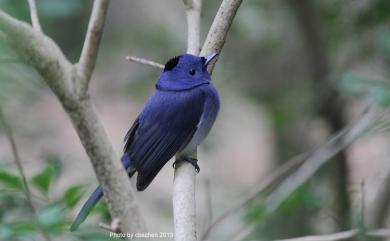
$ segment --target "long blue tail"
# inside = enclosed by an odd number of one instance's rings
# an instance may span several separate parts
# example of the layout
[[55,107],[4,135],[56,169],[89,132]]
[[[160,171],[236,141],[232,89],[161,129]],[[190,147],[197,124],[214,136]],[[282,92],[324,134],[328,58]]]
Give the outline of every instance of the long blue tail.
[[[83,206],[81,210],[72,224],[70,228],[71,231],[75,231],[80,225],[83,221],[84,222],[87,217],[93,208],[97,203],[103,196],[103,191],[100,185],[95,190],[90,196],[86,202]],[[135,168],[131,166],[131,164],[130,157],[128,153],[124,153],[121,159],[122,164],[125,170],[127,171],[129,178],[131,178],[135,172]]]
[[81,210],[78,214],[76,218],[72,224],[70,228],[71,231],[75,231],[79,226],[87,217],[93,208],[97,203],[103,196],[103,192],[101,187],[99,185],[95,190],[90,196],[86,202],[83,206]]

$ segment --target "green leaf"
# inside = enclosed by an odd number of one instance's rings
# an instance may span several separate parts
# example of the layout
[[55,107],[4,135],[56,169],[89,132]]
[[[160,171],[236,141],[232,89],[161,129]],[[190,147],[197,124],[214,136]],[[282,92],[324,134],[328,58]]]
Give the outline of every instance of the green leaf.
[[63,201],[64,201],[66,206],[70,208],[72,208],[78,203],[85,193],[86,191],[86,185],[74,185],[76,186],[72,186],[67,189],[63,197]]
[[64,216],[62,215],[63,213],[63,208],[59,205],[53,204],[55,205],[50,205],[39,210],[38,215],[38,222],[44,226],[47,227],[49,227],[57,225],[62,222],[63,222]]
[[262,204],[263,203],[255,203],[251,205],[248,208],[246,215],[246,219],[251,222],[258,222],[266,218],[267,216],[267,214],[265,208]]
[[54,154],[48,154],[45,158],[45,163],[47,163],[47,165],[53,167],[53,168],[55,172],[55,177],[58,177],[61,173],[63,168],[63,164],[61,159],[58,155]]
[[50,185],[55,175],[55,169],[50,165],[43,170],[43,171],[32,178],[32,183],[41,191],[45,194],[47,194],[49,190]]
[[70,223],[68,219],[66,217],[66,211],[68,211],[62,207],[64,206],[60,203],[54,203],[56,204],[51,204],[39,210],[37,219],[40,224],[47,232],[55,235],[60,234],[62,234],[69,231]]
[[279,209],[279,211],[284,212],[290,212],[298,209],[302,205],[306,207],[306,209],[317,209],[321,208],[321,200],[313,187],[308,184],[304,184],[304,185],[300,187],[288,196],[282,203]]
[[343,75],[339,83],[339,87],[341,91],[350,95],[355,96],[366,96],[374,103],[382,107],[390,107],[390,86],[387,81],[371,79],[366,77],[351,73],[348,73]]
[[0,183],[1,183],[5,186],[11,188],[19,189],[23,189],[23,186],[22,181],[20,177],[6,171],[0,169]]
[[372,86],[373,85],[372,81],[371,81],[356,74],[350,73],[345,73],[341,78],[340,82],[338,84],[340,90],[347,94],[354,96],[358,96],[366,94]]

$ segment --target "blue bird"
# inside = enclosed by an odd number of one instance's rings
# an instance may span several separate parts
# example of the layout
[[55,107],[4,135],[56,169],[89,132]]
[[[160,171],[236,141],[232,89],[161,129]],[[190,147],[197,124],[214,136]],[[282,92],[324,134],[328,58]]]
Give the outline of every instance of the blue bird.
[[[220,103],[217,90],[211,83],[211,78],[206,66],[218,55],[214,53],[204,57],[200,57],[188,54],[184,54],[170,59],[166,64],[156,84],[156,89],[145,104],[144,108],[135,121],[125,137],[124,153],[121,160],[123,166],[127,171],[129,178],[137,172],[137,190],[142,191],[146,189],[164,165],[176,154],[178,161],[187,161],[195,167],[197,172],[200,170],[196,160],[190,155],[205,138],[213,125],[219,111]],[[70,229],[75,231],[86,218],[92,209],[103,196],[102,188],[98,186],[88,199],[77,216]]]

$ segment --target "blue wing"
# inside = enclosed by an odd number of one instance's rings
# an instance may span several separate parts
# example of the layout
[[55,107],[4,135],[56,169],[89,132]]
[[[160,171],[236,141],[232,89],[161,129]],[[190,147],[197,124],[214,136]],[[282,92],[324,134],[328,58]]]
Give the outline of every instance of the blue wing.
[[179,151],[183,149],[191,139],[195,132],[203,111],[204,99],[205,97],[203,92],[196,89],[178,92],[170,91],[162,91],[156,90],[154,94],[150,97],[144,109],[126,136],[125,141],[126,141],[124,153],[130,155],[131,165],[138,171],[137,182],[137,189],[140,191],[144,190],[151,182],[164,165]]

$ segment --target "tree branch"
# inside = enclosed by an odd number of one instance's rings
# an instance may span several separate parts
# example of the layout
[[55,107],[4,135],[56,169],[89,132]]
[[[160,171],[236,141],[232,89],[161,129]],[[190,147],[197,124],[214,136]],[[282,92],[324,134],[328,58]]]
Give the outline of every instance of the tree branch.
[[[177,162],[181,163],[175,166],[173,189],[173,194],[172,198],[173,202],[174,230],[176,241],[197,241],[196,228],[196,216],[195,193],[195,188],[196,172],[194,167],[190,163],[184,162]],[[187,45],[187,53],[198,55],[200,50],[200,26],[201,4],[202,0],[183,0],[187,18],[187,35],[188,40]],[[191,158],[197,158],[197,153],[195,149]]]
[[185,7],[187,22],[187,53],[198,55],[200,51],[200,22],[201,14],[202,0],[183,0],[184,5]]
[[71,87],[71,81],[72,65],[65,57],[54,41],[43,34],[32,29],[31,26],[21,21],[15,19],[0,9],[0,29],[5,35],[7,41],[19,54],[23,59],[25,61],[35,67],[41,74],[50,88],[62,101],[67,103],[72,96]]
[[[190,164],[186,162],[179,162],[175,167],[173,190],[173,203],[174,225],[175,241],[197,241],[196,228],[196,218],[195,195],[195,179],[196,173],[194,167]],[[195,155],[196,158],[196,152]]]
[[35,0],[28,0],[29,8],[30,8],[31,22],[34,29],[40,32],[42,32],[42,30],[39,19],[37,11],[36,3]]
[[[86,76],[81,77],[77,73],[77,68],[68,61],[54,41],[45,35],[32,29],[30,25],[17,20],[0,10],[0,30],[5,34],[9,44],[14,47],[19,54],[25,61],[33,66],[42,76],[48,85],[58,98],[71,120],[82,143],[91,161],[97,178],[103,189],[112,217],[120,220],[122,231],[130,233],[139,232],[145,230],[144,222],[134,196],[134,192],[126,173],[123,169],[92,102],[86,89],[86,93],[81,96],[79,95],[81,86],[76,84],[84,80]],[[95,63],[91,56],[96,58],[97,52],[92,55],[87,55],[90,63]],[[97,0],[97,3],[103,4],[101,0]]]
[[[242,0],[224,0],[221,5],[216,15],[208,33],[200,54],[202,56],[213,52],[220,53],[225,42],[227,34],[230,28],[238,9],[242,2]],[[216,61],[210,64],[208,69],[210,74],[214,68]]]
[[[188,163],[180,163],[180,165],[176,165],[175,171],[173,191],[174,224],[175,232],[175,240],[180,241],[184,240],[189,241],[196,240],[196,223],[195,200],[195,169]],[[220,52],[226,39],[227,34],[238,8],[243,0],[224,0],[221,5],[214,20],[204,45],[200,54],[203,55],[213,52]],[[201,0],[183,0],[185,6],[188,26],[188,43],[187,52],[192,54],[199,55],[200,24]],[[192,157],[197,158],[196,149]],[[210,72],[216,62],[209,68]]]
[[78,71],[79,76],[80,74],[79,87],[80,93],[83,94],[87,91],[90,79],[94,69],[96,62],[100,42],[103,32],[104,25],[109,3],[109,0],[95,0],[94,2],[92,11],[88,26],[88,28],[83,47],[79,61],[77,65]]
[[[204,233],[207,228],[212,225],[213,217],[212,197],[212,193],[210,180],[210,176],[206,174],[207,175],[204,182],[204,194],[205,198],[204,203],[205,201],[204,213],[205,213],[204,217],[202,221],[202,232]],[[203,236],[202,234],[201,238]]]
[[116,154],[98,115],[90,98],[86,97],[77,102],[69,108],[66,109],[72,121],[78,135],[92,163],[97,178],[103,189],[104,196],[109,206],[113,219],[118,218],[121,225],[120,231],[131,233],[145,231],[145,224],[136,201],[134,193],[129,179],[127,175],[119,161],[120,160]]
[[141,58],[140,58],[133,56],[126,56],[126,60],[133,62],[138,63],[152,67],[158,68],[160,69],[164,69],[164,65],[153,61]]

